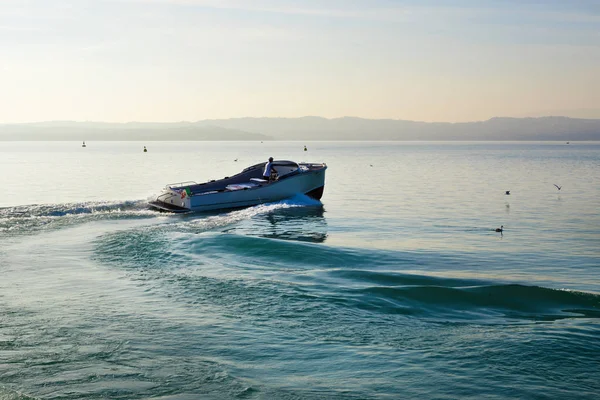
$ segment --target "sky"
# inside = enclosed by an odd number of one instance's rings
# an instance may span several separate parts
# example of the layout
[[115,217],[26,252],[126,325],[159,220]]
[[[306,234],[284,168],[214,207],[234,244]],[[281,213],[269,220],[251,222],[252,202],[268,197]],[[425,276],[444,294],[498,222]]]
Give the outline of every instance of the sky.
[[522,117],[552,115],[600,118],[600,0],[579,0],[457,0],[451,1],[407,0],[0,0],[0,124],[59,120],[125,122],[131,121],[168,122],[241,117],[299,117],[303,116],[383,118],[447,122],[481,121],[497,116]]

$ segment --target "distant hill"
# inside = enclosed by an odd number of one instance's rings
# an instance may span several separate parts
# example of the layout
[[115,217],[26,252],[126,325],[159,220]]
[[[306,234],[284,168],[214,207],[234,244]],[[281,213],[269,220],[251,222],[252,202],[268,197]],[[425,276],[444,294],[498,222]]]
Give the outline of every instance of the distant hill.
[[189,122],[171,123],[108,123],[56,121],[49,122],[22,124],[0,124],[0,141],[30,141],[34,140],[49,141],[180,141],[200,141],[204,140],[213,141],[226,140],[239,141],[272,140],[272,137],[257,133],[245,132],[237,129],[208,125],[197,125]]
[[104,140],[108,141],[123,140],[131,141],[140,140],[146,141],[227,140],[402,140],[434,140],[445,141],[455,140],[478,141],[492,140],[569,141],[600,141],[600,119],[581,119],[562,117],[516,118],[493,118],[486,121],[459,123],[432,123],[413,121],[385,119],[367,119],[352,117],[329,119],[318,117],[303,117],[299,118],[240,118],[169,123],[109,123],[60,121],[24,124],[0,124],[0,140]]
[[245,118],[198,121],[198,125],[213,125],[233,129],[243,129],[250,132],[259,132],[271,136],[279,140],[438,140],[532,140],[563,140],[567,141],[584,140],[600,140],[600,119],[576,119],[564,117],[517,118],[493,118],[486,121],[461,123],[432,123],[402,120],[382,119],[375,120],[352,117],[329,119],[318,117],[304,117],[302,118]]

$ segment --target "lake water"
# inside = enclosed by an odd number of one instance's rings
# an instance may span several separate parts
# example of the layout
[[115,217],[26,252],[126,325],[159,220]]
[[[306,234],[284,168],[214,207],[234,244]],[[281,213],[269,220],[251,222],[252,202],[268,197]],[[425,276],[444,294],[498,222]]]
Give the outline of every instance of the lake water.
[[[600,143],[266,142],[88,142],[86,149],[73,142],[0,142],[0,399],[100,399],[368,399],[372,398],[499,399],[597,398],[600,389]],[[328,163],[323,203],[303,197],[237,210],[206,214],[170,215],[149,210],[145,204],[167,183],[194,180],[199,182],[231,175],[269,158]]]

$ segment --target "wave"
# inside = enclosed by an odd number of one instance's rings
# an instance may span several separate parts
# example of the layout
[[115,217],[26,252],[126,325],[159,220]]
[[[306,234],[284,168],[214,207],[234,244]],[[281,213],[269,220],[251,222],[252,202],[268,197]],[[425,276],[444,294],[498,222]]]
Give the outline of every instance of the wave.
[[230,212],[194,213],[180,215],[158,212],[149,208],[146,200],[112,201],[101,201],[70,203],[26,205],[0,208],[0,233],[19,234],[30,234],[65,227],[97,220],[110,219],[123,219],[169,217],[181,227],[186,227],[192,230],[199,227],[204,230],[229,224],[258,215],[275,211],[302,207],[322,205],[320,202],[304,195],[298,195],[292,198],[278,202],[264,204]]
[[149,218],[157,215],[148,208],[145,201],[136,200],[134,201],[103,201],[72,203],[32,205],[26,205],[0,208],[0,233],[21,234],[35,233],[101,219],[132,218]]
[[210,303],[214,293],[220,294],[219,302],[235,307],[240,298],[257,305],[274,298],[283,298],[302,311],[307,299],[324,307],[381,314],[417,315],[428,318],[456,320],[484,318],[549,319],[579,317],[600,318],[600,299],[598,295],[556,289],[510,281],[499,282],[497,277],[473,279],[451,275],[463,265],[475,266],[482,261],[464,254],[456,256],[441,253],[356,249],[316,245],[310,242],[323,241],[326,235],[322,204],[304,195],[292,199],[221,213],[175,215],[155,212],[148,209],[145,201],[96,202],[19,206],[0,209],[0,232],[28,234],[99,220],[149,218],[161,218],[157,222],[101,232],[94,238],[93,259],[102,264],[129,271],[130,276],[148,282],[155,288],[182,296],[183,302],[203,292]]
[[486,285],[470,287],[426,286],[381,286],[355,290],[352,294],[361,298],[361,304],[384,313],[394,313],[396,308],[411,310],[410,314],[425,314],[446,317],[450,316],[454,319],[472,319],[479,315],[494,316],[515,319],[540,320],[549,320],[579,317],[600,318],[600,296],[588,293],[517,284],[506,284],[504,285]]
[[5,400],[34,400],[38,398],[36,397],[32,397],[28,395],[22,393],[18,391],[6,388],[7,387],[0,386],[0,399]]
[[[218,232],[208,232],[198,235],[185,230],[171,231],[164,235],[154,230],[135,230],[110,236],[97,243],[96,252],[99,261],[132,271],[136,279],[144,280],[156,290],[163,290],[185,302],[204,302],[237,309],[242,313],[248,312],[249,304],[253,304],[252,313],[268,312],[267,318],[277,315],[301,315],[314,307],[336,314],[363,312],[372,315],[401,315],[435,320],[493,322],[500,320],[551,320],[565,318],[600,318],[600,295],[550,288],[516,282],[498,282],[497,278],[492,279],[446,276],[452,272],[426,271],[430,265],[456,261],[443,254],[338,248],[294,241],[284,241]],[[228,218],[235,218],[237,214],[231,213]]]

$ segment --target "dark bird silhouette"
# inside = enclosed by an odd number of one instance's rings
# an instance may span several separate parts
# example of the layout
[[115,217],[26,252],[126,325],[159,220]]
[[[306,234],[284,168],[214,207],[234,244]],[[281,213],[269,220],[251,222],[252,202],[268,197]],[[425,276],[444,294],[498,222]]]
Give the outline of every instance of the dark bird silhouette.
[[506,195],[510,195],[510,191],[509,190],[505,192]]
[[234,161],[235,162],[237,162],[238,161],[237,157]]
[[495,232],[499,232],[502,233],[503,231],[503,225],[499,228],[497,228],[496,227]]
[[560,191],[562,187],[563,186],[559,186],[555,184],[553,185]]
[[372,163],[371,165],[370,163],[370,167],[373,167]]

